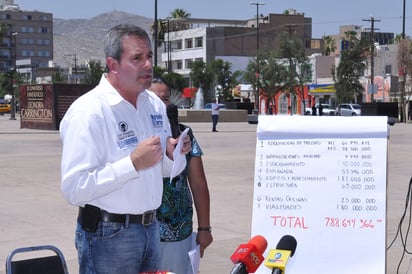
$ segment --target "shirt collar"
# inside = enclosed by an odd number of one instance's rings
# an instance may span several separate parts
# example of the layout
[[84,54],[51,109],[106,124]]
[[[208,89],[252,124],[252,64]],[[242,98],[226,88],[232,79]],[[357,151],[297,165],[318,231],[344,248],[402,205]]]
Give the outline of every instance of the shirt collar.
[[[119,93],[111,84],[107,79],[107,73],[104,73],[99,83],[99,86],[101,86],[105,92],[108,101],[110,105],[115,105],[120,103],[125,100]],[[140,93],[139,94],[138,98],[138,102],[142,102],[147,100],[148,94],[147,90],[145,90]]]

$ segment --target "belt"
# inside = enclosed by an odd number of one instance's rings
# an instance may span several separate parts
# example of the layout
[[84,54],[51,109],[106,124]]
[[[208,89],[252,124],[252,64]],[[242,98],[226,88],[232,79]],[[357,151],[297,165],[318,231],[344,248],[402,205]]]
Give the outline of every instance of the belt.
[[[137,215],[133,214],[120,214],[110,213],[104,210],[100,209],[100,211],[99,216],[100,214],[99,221],[102,222],[107,222],[122,223],[126,225],[130,223],[133,223],[145,225],[150,225],[156,218],[156,210],[154,210],[148,211],[142,214]],[[79,213],[78,220],[82,220],[82,218],[81,218],[83,214],[84,208],[80,207],[79,208]]]

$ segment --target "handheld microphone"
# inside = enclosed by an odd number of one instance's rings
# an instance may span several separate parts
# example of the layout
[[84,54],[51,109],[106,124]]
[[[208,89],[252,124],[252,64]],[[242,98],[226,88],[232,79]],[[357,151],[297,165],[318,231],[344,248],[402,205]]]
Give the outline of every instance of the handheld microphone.
[[286,235],[281,238],[276,247],[276,249],[271,249],[268,254],[264,263],[265,266],[272,270],[272,274],[283,274],[287,263],[289,258],[293,256],[295,252],[297,246],[297,242],[294,236]]
[[169,104],[167,107],[167,116],[169,120],[171,128],[172,136],[173,138],[177,138],[180,134],[180,132],[178,120],[178,107],[174,104]]
[[248,243],[239,245],[239,246],[232,255],[231,258],[232,262],[236,265],[232,268],[231,274],[241,274],[254,273],[263,261],[263,254],[267,246],[267,240],[262,236],[258,235],[250,239]]

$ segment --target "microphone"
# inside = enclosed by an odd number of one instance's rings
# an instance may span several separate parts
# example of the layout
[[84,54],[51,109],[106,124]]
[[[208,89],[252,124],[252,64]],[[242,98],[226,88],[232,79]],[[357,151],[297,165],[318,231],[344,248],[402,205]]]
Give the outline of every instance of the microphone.
[[276,249],[272,249],[270,250],[264,263],[265,266],[272,270],[272,274],[283,274],[287,263],[289,258],[293,256],[295,252],[297,246],[297,242],[294,236],[286,235],[281,238],[276,247]]
[[232,268],[231,274],[241,274],[254,273],[263,261],[263,254],[267,246],[267,240],[262,236],[258,235],[250,239],[248,243],[239,245],[239,246],[232,255],[231,258],[232,262],[236,265]]
[[180,134],[180,132],[178,120],[178,107],[174,104],[169,104],[167,107],[167,116],[169,120],[171,128],[172,136],[173,138],[177,138]]

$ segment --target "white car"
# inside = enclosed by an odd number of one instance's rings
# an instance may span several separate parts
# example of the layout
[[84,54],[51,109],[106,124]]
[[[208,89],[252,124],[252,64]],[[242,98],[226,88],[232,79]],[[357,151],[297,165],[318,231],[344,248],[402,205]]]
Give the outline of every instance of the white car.
[[361,114],[361,106],[358,104],[339,104],[336,110],[337,115],[344,116],[360,116]]
[[[335,115],[335,109],[331,108],[329,104],[323,104],[322,102],[322,115],[326,116]],[[312,108],[310,107],[306,107],[305,111],[305,115],[312,115]],[[316,109],[316,115],[319,115],[319,104],[317,104],[315,105]]]

